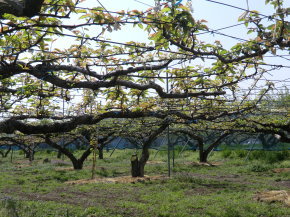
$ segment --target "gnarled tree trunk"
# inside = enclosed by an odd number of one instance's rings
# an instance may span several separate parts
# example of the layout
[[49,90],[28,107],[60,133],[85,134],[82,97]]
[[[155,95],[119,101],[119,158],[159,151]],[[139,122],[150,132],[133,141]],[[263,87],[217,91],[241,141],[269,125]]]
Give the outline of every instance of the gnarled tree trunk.
[[139,162],[137,154],[135,154],[131,156],[131,173],[132,177],[138,177],[139,175]]
[[149,152],[149,147],[151,143],[155,140],[157,136],[163,132],[169,125],[169,119],[168,121],[167,119],[163,121],[162,125],[147,138],[144,140],[143,145],[141,156],[140,160],[138,160],[138,156],[137,155],[133,155],[131,158],[131,173],[132,177],[144,177],[145,173],[145,166],[148,160],[150,155]]
[[24,150],[25,152],[25,158],[28,158],[30,162],[34,160],[35,151],[33,150]]
[[205,146],[205,142],[202,136],[200,136],[189,130],[176,130],[176,132],[178,132],[186,134],[194,140],[196,140],[198,144],[199,150],[199,162],[203,163],[207,163],[209,154],[211,153],[211,151],[219,145],[223,139],[227,137],[230,133],[230,131],[226,131],[219,135],[217,139],[213,142],[206,148]]
[[204,151],[199,150],[199,162],[203,163],[207,163],[209,152],[205,151]]
[[132,177],[144,177],[145,173],[145,166],[149,158],[149,150],[147,147],[142,149],[142,152],[140,160],[138,158],[137,154],[132,155],[131,160],[131,173]]
[[87,149],[82,155],[80,158],[76,158],[69,150],[64,147],[61,146],[51,140],[50,139],[47,135],[45,138],[46,143],[50,145],[51,147],[55,148],[60,152],[66,156],[70,159],[73,165],[73,168],[76,170],[82,169],[83,168],[83,164],[84,162],[91,153],[91,147],[87,148]]
[[149,158],[149,148],[143,148],[140,160],[139,161],[139,175],[140,177],[144,177],[145,173],[145,166]]
[[85,162],[78,159],[71,159],[73,166],[74,170],[79,170],[83,169],[83,163]]
[[59,149],[57,153],[57,158],[60,159],[62,155],[62,153]]
[[5,152],[1,150],[0,149],[0,154],[1,154],[3,158],[6,158],[11,150],[12,149],[10,145],[9,147]]
[[103,154],[103,147],[101,146],[96,148],[98,149],[98,155],[99,159],[104,159]]

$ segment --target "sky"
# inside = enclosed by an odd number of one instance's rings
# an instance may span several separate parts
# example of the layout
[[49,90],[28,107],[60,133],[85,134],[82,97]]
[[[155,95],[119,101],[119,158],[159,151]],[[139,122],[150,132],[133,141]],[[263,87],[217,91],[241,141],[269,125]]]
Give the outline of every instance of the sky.
[[[199,20],[203,19],[207,21],[207,26],[212,30],[214,30],[233,25],[238,24],[238,19],[244,12],[243,10],[211,2],[214,1],[221,3],[230,4],[245,9],[249,6],[249,10],[257,10],[260,14],[269,15],[273,14],[274,10],[271,5],[265,5],[265,0],[214,0],[192,0],[193,14],[194,19]],[[274,93],[286,87],[290,90],[290,56],[280,57],[269,55],[267,54],[268,57],[264,58],[264,61],[269,64],[289,66],[285,68],[276,69],[265,75],[257,85],[257,89],[265,88],[265,84],[268,79],[275,85]],[[135,9],[144,11],[155,5],[155,0],[85,0],[80,6],[91,8],[101,6],[100,3],[109,11],[126,11]],[[116,41],[124,43],[129,41],[148,42],[147,35],[144,31],[138,28],[134,28],[130,25],[126,26],[122,26],[122,30],[110,33],[106,33],[105,38],[112,41]],[[221,41],[224,47],[228,49],[240,41],[236,39],[215,34],[208,33],[199,36],[204,42],[213,42],[217,40]],[[239,26],[222,30],[218,32],[238,38],[246,40],[254,36],[247,34],[247,31],[244,25],[239,25]],[[240,83],[241,89],[248,89],[254,81],[252,80],[248,80]],[[192,64],[195,64],[207,66],[212,63],[209,61],[202,62],[201,60],[197,61]],[[64,37],[63,40],[59,40],[60,46],[68,46],[69,44]],[[276,52],[280,55],[289,55],[289,52]],[[186,4],[188,0],[183,0],[182,3]],[[94,35],[99,34],[99,28]],[[70,18],[69,22],[73,22]],[[270,67],[266,67],[266,69],[270,69]],[[259,93],[258,89],[255,93]]]
[[[238,18],[244,11],[234,8],[229,7],[204,0],[192,0],[193,12],[192,14],[195,19],[203,19],[208,21],[207,24],[210,29],[217,29],[233,25],[238,23]],[[107,10],[112,11],[131,10],[135,9],[140,10],[144,10],[148,9],[148,5],[152,6],[156,5],[154,0],[86,0],[83,4],[84,7],[91,8],[100,6],[99,1],[106,7]],[[271,80],[275,84],[277,89],[285,85],[290,89],[290,56],[286,56],[283,58],[275,56],[275,57],[264,58],[267,63],[289,66],[289,68],[283,68],[276,70],[265,76],[265,79]],[[143,31],[137,28],[126,27],[120,31],[115,32],[107,37],[114,41],[126,42],[134,40],[141,41],[148,41],[146,35]],[[263,14],[268,15],[273,14],[273,8],[267,4],[265,7],[265,0],[248,0],[249,10],[256,10]],[[226,48],[229,48],[238,42],[238,40],[214,34],[204,34],[201,39],[207,42],[212,42],[219,39]],[[225,34],[233,36],[238,38],[249,39],[252,35],[247,35],[244,26],[235,27],[219,31]],[[216,0],[216,1],[237,6],[241,8],[247,9],[247,0]],[[241,86],[247,88],[250,82],[246,82]],[[289,52],[283,52],[277,54],[289,55]],[[260,86],[264,87],[265,83],[261,81]],[[182,3],[185,4],[188,0],[183,0]],[[290,2],[289,5],[284,5],[290,8]],[[289,2],[289,0],[285,0],[285,2]],[[290,18],[287,19],[290,23]],[[70,44],[66,42],[67,45]]]
[[[207,24],[209,28],[213,30],[233,25],[238,23],[238,17],[242,15],[244,11],[205,0],[192,0],[193,16],[196,19],[203,19],[208,21]],[[155,0],[103,0],[86,0],[84,6],[89,7],[96,7],[100,6],[99,1],[108,11],[133,10],[131,9],[144,10],[149,9],[149,6],[155,6]],[[271,5],[265,5],[265,0],[216,0],[217,2],[229,4],[242,8],[252,10],[256,10],[260,13],[266,15],[271,15],[275,11]],[[108,36],[110,40],[124,42],[133,40],[146,41],[146,36],[143,31],[142,31],[137,28],[131,29],[130,27],[126,27],[123,31],[114,32],[113,34]],[[285,85],[290,88],[290,68],[283,68],[274,71],[270,74],[266,75],[265,79],[273,80],[277,88]],[[238,42],[238,40],[215,34],[204,34],[201,39],[207,42],[212,42],[219,39],[226,48],[229,48]],[[245,27],[242,25],[237,27],[226,29],[219,32],[238,38],[247,39],[251,38],[251,35],[247,35]],[[285,65],[290,67],[290,56],[280,57],[274,56],[263,59],[268,63],[271,64]],[[280,55],[289,55],[289,52],[276,52]],[[183,0],[182,3],[186,4],[187,0]],[[261,82],[261,86],[264,86],[265,82]],[[246,87],[249,84],[245,83]],[[289,17],[287,21],[290,21]],[[285,82],[280,82],[286,80]]]
[[[213,30],[233,25],[238,23],[238,18],[244,11],[214,3],[206,0],[192,0],[193,10],[194,10],[192,14],[195,19],[203,19],[208,21],[207,24],[209,28]],[[148,9],[148,5],[153,6],[155,5],[155,0],[85,0],[82,6],[90,8],[100,6],[99,1],[106,7],[108,11],[134,10],[132,9],[143,10]],[[274,80],[277,89],[280,89],[281,86],[286,85],[290,90],[290,56],[285,56],[284,59],[276,56],[274,57],[265,58],[266,63],[289,66],[289,68],[283,68],[276,70],[265,76],[266,79]],[[111,34],[106,36],[113,41],[125,42],[134,40],[141,41],[148,41],[146,35],[143,31],[137,28],[126,27],[120,31],[114,32]],[[238,42],[238,40],[214,34],[204,34],[201,39],[207,42],[212,42],[219,39],[226,48],[229,48]],[[273,14],[273,9],[270,5],[265,6],[264,1],[266,0],[248,0],[249,8],[251,10],[256,10],[263,14],[268,15]],[[226,29],[219,32],[243,39],[248,39],[252,36],[246,34],[245,27],[242,25],[237,27]],[[237,6],[241,8],[247,9],[247,0],[216,0],[216,1]],[[242,88],[248,88],[250,81],[242,84]],[[59,40],[63,44],[60,46],[69,46],[69,43]],[[265,84],[263,80],[259,85],[264,88]],[[283,52],[278,54],[289,55],[289,52]],[[187,0],[183,0],[182,3],[186,4]],[[73,22],[71,19],[69,22]]]

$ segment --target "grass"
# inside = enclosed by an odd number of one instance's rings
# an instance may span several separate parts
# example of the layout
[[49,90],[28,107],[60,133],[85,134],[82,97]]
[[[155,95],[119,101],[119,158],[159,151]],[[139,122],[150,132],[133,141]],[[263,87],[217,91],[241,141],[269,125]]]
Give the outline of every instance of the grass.
[[[214,152],[210,157],[210,161],[220,162],[221,165],[212,167],[199,165],[190,163],[198,160],[198,153],[191,151],[186,151],[180,154],[175,152],[175,165],[170,179],[158,180],[132,184],[95,183],[79,185],[69,185],[64,182],[75,180],[91,178],[91,169],[92,161],[90,157],[86,162],[83,170],[76,171],[65,169],[71,166],[64,164],[43,163],[44,158],[55,159],[57,153],[43,151],[36,154],[35,161],[30,164],[21,154],[14,153],[13,161],[10,163],[10,157],[0,159],[0,217],[38,217],[49,216],[60,217],[133,216],[167,216],[229,217],[254,217],[258,216],[271,217],[290,217],[290,209],[281,203],[265,203],[254,201],[253,196],[257,191],[278,190],[289,190],[290,182],[289,173],[274,173],[272,169],[277,168],[290,167],[289,152],[272,152],[272,156],[268,153],[252,153],[246,160],[247,152],[237,151]],[[110,153],[105,153],[105,160],[97,160],[96,177],[108,177],[125,176],[130,174],[130,157],[134,150],[118,150],[109,158]],[[150,159],[152,163],[148,164],[145,169],[147,175],[167,175],[167,154],[163,151],[159,152],[152,150]]]

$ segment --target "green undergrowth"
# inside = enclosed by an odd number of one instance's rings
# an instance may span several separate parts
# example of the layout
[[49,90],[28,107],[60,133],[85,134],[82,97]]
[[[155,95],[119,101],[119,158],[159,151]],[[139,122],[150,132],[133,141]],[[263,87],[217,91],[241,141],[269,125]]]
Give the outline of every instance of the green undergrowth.
[[290,157],[290,152],[289,150],[277,151],[270,151],[254,150],[250,151],[244,150],[223,150],[221,153],[224,158],[230,158],[235,159],[233,158],[238,158],[246,160],[258,160],[263,161],[270,164],[284,161],[288,159],[289,161]]
[[[171,160],[171,177],[167,178],[168,172],[167,155],[165,151],[151,150],[150,161],[145,167],[146,175],[165,177],[158,180],[149,180],[144,182],[126,183],[106,183],[68,184],[67,181],[90,179],[92,172],[92,156],[85,162],[83,170],[72,170],[67,158],[56,159],[56,152],[50,151],[43,151],[36,154],[34,162],[30,163],[20,154],[16,152],[12,157],[0,158],[0,217],[41,217],[45,216],[66,217],[143,216],[178,217],[187,216],[210,217],[254,217],[258,216],[273,217],[289,217],[290,209],[281,203],[264,203],[253,200],[254,193],[269,190],[289,190],[289,172],[274,173],[273,168],[290,168],[290,160],[287,153],[281,152],[273,153],[270,158],[268,153],[261,153],[234,151],[213,152],[210,156],[209,161],[218,166],[207,166],[197,164],[198,158],[198,152],[175,150],[174,168]],[[95,174],[97,178],[110,178],[130,175],[130,157],[136,150],[117,150],[110,156],[112,152],[105,152],[104,160],[98,159]],[[51,159],[49,163],[42,162],[46,158]],[[78,151],[73,153],[80,156],[82,152]],[[268,160],[276,156],[276,160]]]
[[40,201],[24,201],[8,198],[6,198],[1,200],[0,216],[7,217],[12,216],[10,217],[19,216],[23,217],[44,216],[59,216],[63,217],[76,216],[84,217],[93,216],[104,216],[108,215],[113,216],[121,216],[119,215],[114,215],[109,212],[103,207],[92,207],[84,208],[80,206],[70,205],[63,203],[52,201],[38,202]]

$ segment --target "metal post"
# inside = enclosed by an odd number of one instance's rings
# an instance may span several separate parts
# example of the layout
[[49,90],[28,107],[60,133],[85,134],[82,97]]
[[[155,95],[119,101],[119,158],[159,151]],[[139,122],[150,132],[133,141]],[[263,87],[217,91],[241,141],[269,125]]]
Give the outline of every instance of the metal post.
[[14,150],[12,145],[11,155],[11,159],[10,160],[12,164],[13,158],[13,154]]
[[[62,113],[63,121],[64,123],[65,111],[65,107],[64,109],[65,105],[65,101],[63,91],[62,92],[62,96],[63,100],[62,105]],[[62,146],[64,149],[65,140],[64,142],[65,137],[64,136],[64,131],[62,134]],[[62,160],[64,160],[64,154],[62,154]]]
[[245,157],[245,161],[247,161],[251,152],[252,151],[254,147],[256,142],[257,142],[259,134],[258,134],[255,139],[255,140],[252,145],[251,148],[247,154],[246,159]]
[[170,140],[169,129],[169,125],[167,128],[167,139],[168,153],[168,175],[170,178],[171,172],[171,166],[170,163],[171,165],[170,160]]
[[171,144],[172,148],[172,168],[174,168],[175,164],[175,152],[174,143]]
[[[170,141],[168,140],[170,140],[169,136],[170,138],[169,131],[169,125],[167,128],[167,141],[168,151],[167,149],[168,153],[168,175],[170,178],[171,174],[170,155]],[[168,72],[166,72],[166,90],[168,94],[169,92],[169,87],[168,76]],[[167,108],[169,112],[169,104],[167,100]]]
[[98,132],[98,127],[96,127],[96,136],[93,136],[97,139],[93,140],[94,141],[90,144],[93,146],[93,159],[92,170],[92,174],[91,179],[94,179],[95,178],[96,164],[96,148],[98,145],[98,137],[99,139]]

